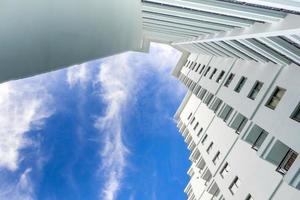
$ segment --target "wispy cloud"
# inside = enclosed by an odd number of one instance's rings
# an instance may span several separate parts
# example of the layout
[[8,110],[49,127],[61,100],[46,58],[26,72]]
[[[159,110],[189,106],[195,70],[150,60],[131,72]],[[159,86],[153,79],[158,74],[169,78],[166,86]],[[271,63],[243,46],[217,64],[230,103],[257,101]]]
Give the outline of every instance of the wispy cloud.
[[128,149],[124,143],[122,138],[124,135],[123,124],[126,119],[127,113],[130,112],[130,106],[134,105],[135,100],[137,93],[142,86],[143,81],[149,71],[155,71],[160,78],[162,83],[162,88],[169,90],[176,93],[176,95],[181,96],[184,92],[182,88],[178,86],[177,82],[173,79],[170,78],[170,71],[175,65],[178,60],[180,53],[168,46],[164,45],[155,44],[151,46],[150,52],[148,55],[130,52],[105,59],[101,65],[99,75],[97,81],[101,87],[100,95],[107,107],[103,116],[99,117],[94,126],[99,129],[103,134],[103,147],[101,151],[102,164],[101,169],[102,174],[105,174],[105,183],[100,195],[100,199],[107,200],[115,200],[122,185],[123,177],[125,172],[125,168],[128,164],[127,158],[130,151]]
[[[31,168],[29,167],[19,175],[21,169],[19,169],[21,160],[26,159],[21,155],[20,150],[30,146],[35,145],[35,142],[30,140],[26,134],[32,130],[42,129],[45,119],[49,117],[54,111],[50,105],[52,101],[52,96],[48,94],[47,90],[43,85],[43,80],[37,78],[33,78],[30,80],[27,79],[0,84],[0,164],[0,172],[2,173],[0,177],[0,199],[21,200],[30,200],[34,199],[33,185],[30,179]],[[10,180],[9,176],[19,176],[16,183],[15,179]]]
[[87,68],[89,64],[85,63],[84,64],[78,65],[73,66],[68,68],[67,71],[67,81],[70,87],[72,87],[77,84],[81,85],[81,86],[85,87],[88,82],[89,81],[91,77],[91,73],[89,69]]
[[102,89],[101,96],[107,107],[104,115],[98,118],[95,126],[104,133],[103,140],[103,148],[101,152],[102,164],[101,169],[106,175],[107,180],[101,193],[101,199],[108,200],[114,200],[121,185],[121,181],[123,177],[124,171],[126,164],[126,157],[129,152],[122,140],[124,113],[129,101],[134,95],[134,88],[136,84],[135,82],[133,69],[128,65],[127,58],[128,55],[124,54],[117,57],[112,57],[106,60],[100,67],[100,72],[98,78],[99,83]]
[[27,82],[23,80],[21,81],[17,81],[5,83],[0,85],[0,160],[0,167],[13,171],[17,169],[20,156],[19,154],[19,150],[31,144],[25,134],[30,130],[39,128],[43,125],[44,119],[50,116],[52,112],[49,108],[49,104],[51,101],[51,97],[43,87],[38,83]]

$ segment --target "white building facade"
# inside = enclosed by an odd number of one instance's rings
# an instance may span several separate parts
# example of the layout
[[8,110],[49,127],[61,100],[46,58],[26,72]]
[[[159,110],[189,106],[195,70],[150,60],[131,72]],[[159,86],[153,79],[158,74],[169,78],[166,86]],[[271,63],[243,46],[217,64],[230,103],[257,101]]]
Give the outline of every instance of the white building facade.
[[[206,14],[214,13],[216,17],[227,17],[235,23],[243,23],[238,27],[234,27],[230,29],[195,37],[185,38],[171,44],[184,52],[173,73],[189,90],[175,115],[178,127],[191,153],[189,158],[192,164],[188,172],[190,180],[185,189],[188,200],[232,199],[237,200],[261,200],[272,199],[281,200],[285,199],[292,200],[300,199],[300,72],[299,25],[299,4],[295,1],[167,1],[159,6],[167,4],[182,9],[187,9],[189,14],[200,11]],[[223,22],[228,26],[233,24]]]

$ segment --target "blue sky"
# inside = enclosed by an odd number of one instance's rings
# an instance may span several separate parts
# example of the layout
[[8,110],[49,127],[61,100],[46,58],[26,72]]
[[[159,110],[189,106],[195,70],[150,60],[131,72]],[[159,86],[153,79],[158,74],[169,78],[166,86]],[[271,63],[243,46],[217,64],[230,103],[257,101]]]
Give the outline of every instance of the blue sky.
[[186,91],[176,79],[170,75],[181,54],[171,47],[159,44],[152,44],[148,54],[143,53],[129,52],[107,58],[97,60],[54,72],[21,80],[0,84],[0,199],[21,200],[74,200],[78,199],[91,200],[97,199],[110,200],[144,200],[185,199],[184,188],[188,180],[186,173],[189,166],[188,151],[184,142],[177,130],[172,118]]

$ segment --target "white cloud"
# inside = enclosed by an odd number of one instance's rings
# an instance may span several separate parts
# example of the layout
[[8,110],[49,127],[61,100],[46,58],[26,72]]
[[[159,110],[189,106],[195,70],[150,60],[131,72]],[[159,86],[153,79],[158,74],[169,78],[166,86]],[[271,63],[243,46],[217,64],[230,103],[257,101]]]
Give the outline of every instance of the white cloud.
[[20,81],[9,82],[0,85],[0,160],[0,167],[13,171],[17,169],[19,160],[20,159],[19,150],[28,146],[31,142],[26,138],[25,133],[33,129],[41,128],[45,118],[49,117],[51,115],[51,111],[49,110],[48,105],[50,103],[51,97],[39,82],[34,83],[22,80]]
[[100,67],[100,72],[98,78],[99,83],[102,89],[101,96],[106,104],[107,106],[105,114],[101,117],[99,117],[95,125],[96,127],[104,132],[103,147],[101,154],[102,162],[101,171],[104,171],[106,181],[103,190],[101,191],[100,198],[106,200],[114,200],[121,185],[121,181],[124,173],[124,169],[126,165],[126,157],[129,152],[123,142],[122,135],[122,124],[124,115],[128,102],[134,94],[135,81],[133,77],[133,69],[127,64],[127,55],[125,54],[116,57],[112,57],[106,60]]
[[130,52],[108,58],[101,64],[99,75],[97,81],[100,85],[102,89],[100,93],[101,97],[107,106],[105,114],[98,118],[94,126],[104,133],[103,148],[101,151],[102,164],[101,169],[101,174],[105,174],[105,184],[100,195],[100,199],[107,200],[116,200],[117,194],[121,187],[125,168],[128,164],[127,159],[129,152],[123,141],[123,123],[126,118],[126,113],[130,111],[130,107],[135,103],[136,94],[142,86],[143,82],[149,71],[155,71],[158,75],[162,84],[161,88],[173,93],[179,97],[183,95],[184,91],[175,79],[171,77],[170,71],[176,64],[180,55],[176,50],[166,45],[152,44],[149,54],[142,54]]
[[84,87],[85,87],[87,83],[90,79],[91,75],[89,70],[87,69],[88,65],[87,63],[83,63],[85,64],[77,65],[73,66],[68,68],[67,71],[67,81],[70,87],[72,87],[77,84],[79,84]]

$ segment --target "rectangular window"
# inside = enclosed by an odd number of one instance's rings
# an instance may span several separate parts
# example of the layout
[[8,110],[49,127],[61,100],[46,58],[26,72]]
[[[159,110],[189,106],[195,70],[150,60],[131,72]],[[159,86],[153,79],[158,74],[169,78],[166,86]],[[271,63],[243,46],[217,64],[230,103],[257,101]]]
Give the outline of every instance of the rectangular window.
[[241,183],[238,177],[235,177],[232,183],[230,184],[229,189],[232,195],[234,195],[239,187],[240,187]]
[[227,79],[224,85],[226,87],[228,87],[232,81],[235,76],[235,74],[231,73]]
[[197,122],[194,127],[193,130],[196,130],[197,126],[198,128],[199,122]]
[[291,116],[291,119],[296,120],[294,121],[300,122],[300,102],[299,102],[296,108],[293,112]]
[[266,104],[266,106],[274,110],[275,109],[282,98],[286,90],[282,88],[278,87],[276,87],[272,95]]
[[231,106],[227,105],[226,105],[222,111],[220,115],[220,118],[223,119],[224,122],[228,122],[227,121],[231,114],[233,110],[233,108]]
[[206,150],[206,151],[209,155],[211,151],[213,146],[213,142],[212,141]]
[[204,76],[206,76],[208,72],[209,72],[211,67],[208,67],[204,74]]
[[199,64],[195,71],[196,73],[198,71],[201,65],[202,64]]
[[206,89],[202,89],[199,95],[199,98],[202,100],[206,93]]
[[195,62],[192,68],[192,70],[194,70],[197,64],[196,62]]
[[263,85],[263,83],[258,81],[257,80],[250,92],[248,96],[248,98],[253,99],[251,100],[255,100],[255,99],[257,95],[261,89]]
[[207,138],[207,134],[206,133],[201,141],[202,145],[204,145]]
[[187,62],[185,66],[186,67],[188,67],[190,63],[190,60],[187,60]]
[[197,137],[199,137],[203,130],[203,128],[201,127],[197,134]]
[[258,150],[267,136],[268,134],[266,131],[262,130],[260,134],[258,136],[254,143],[253,142],[252,148],[257,151],[258,151]]
[[193,124],[194,120],[195,122],[195,118],[194,116],[190,123],[191,124]]
[[234,90],[235,92],[239,93],[244,85],[247,79],[246,77],[242,76],[239,81]]
[[287,173],[287,172],[290,168],[296,159],[298,155],[298,153],[291,149],[290,148],[278,166],[276,170],[277,171],[282,174],[283,174],[283,175]]
[[223,178],[229,173],[230,169],[230,167],[228,163],[226,162],[220,172],[221,177]]
[[242,115],[243,114],[238,113],[238,114],[235,118],[232,124],[231,123],[231,128],[232,128],[237,131],[235,132],[238,134],[240,134],[240,133],[243,129],[248,120],[247,118]]
[[213,104],[211,108],[214,112],[215,113],[216,113],[222,103],[222,100],[218,98],[217,97]]
[[226,71],[222,70],[219,75],[217,79],[216,80],[216,81],[218,84],[223,77],[225,73],[225,72]]
[[250,195],[252,194],[248,194],[245,200],[254,200],[252,196]]
[[209,78],[210,79],[212,79],[215,74],[217,71],[217,69],[215,67]]
[[206,105],[210,105],[209,104],[211,101],[213,97],[213,94],[209,93],[205,99],[204,102]]
[[188,69],[189,67],[189,69],[193,66],[194,62],[192,61],[189,66]]
[[192,113],[190,113],[187,119],[190,120],[190,119],[192,115]]
[[202,73],[206,66],[204,65],[201,69],[199,73],[200,75]]
[[218,151],[214,157],[212,161],[215,166],[216,164],[219,159],[220,155],[220,151]]

